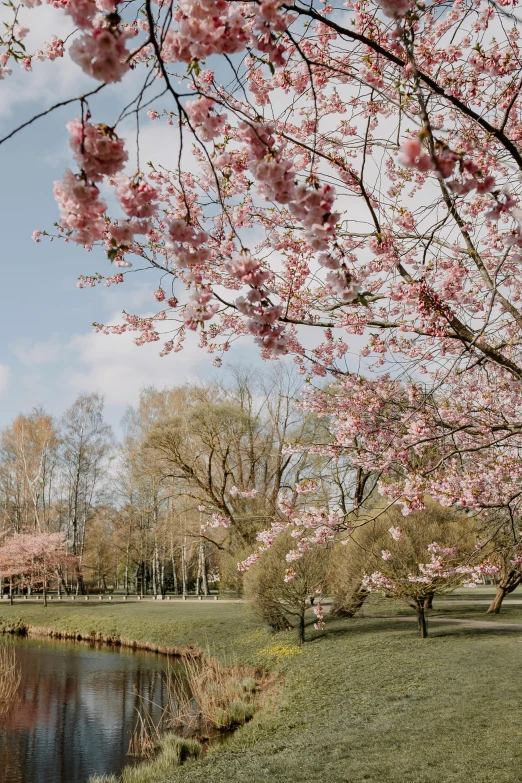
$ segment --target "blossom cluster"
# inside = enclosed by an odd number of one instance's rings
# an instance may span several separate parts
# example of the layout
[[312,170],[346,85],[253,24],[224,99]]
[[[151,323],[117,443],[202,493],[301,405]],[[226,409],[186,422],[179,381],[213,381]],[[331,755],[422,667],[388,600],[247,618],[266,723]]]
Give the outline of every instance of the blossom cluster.
[[235,485],[230,488],[230,495],[234,497],[241,496],[239,497],[250,499],[257,497],[258,491],[254,488],[250,490],[239,490]]

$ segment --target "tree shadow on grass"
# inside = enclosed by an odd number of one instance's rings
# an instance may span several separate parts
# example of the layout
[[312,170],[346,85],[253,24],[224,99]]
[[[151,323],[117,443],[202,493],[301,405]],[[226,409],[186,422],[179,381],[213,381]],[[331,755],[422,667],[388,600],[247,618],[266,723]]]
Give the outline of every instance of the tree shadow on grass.
[[441,623],[436,623],[428,626],[429,637],[481,637],[518,636],[522,638],[522,625],[520,630],[512,628],[502,628],[493,623],[488,628],[476,627],[469,625],[459,625],[455,624],[449,625],[445,625]]
[[369,635],[376,632],[394,632],[400,634],[411,632],[415,635],[415,627],[410,628],[406,623],[398,622],[391,618],[355,618],[330,620],[326,622],[326,631],[314,631],[307,636],[307,641],[314,641],[326,640],[330,637],[357,636]]
[[[314,631],[307,633],[306,643],[318,643],[327,642],[329,638],[336,638],[348,636],[360,637],[376,633],[392,633],[403,636],[405,635],[417,639],[417,629],[413,618],[411,623],[391,618],[353,618],[326,621],[326,632]],[[428,643],[430,638],[448,638],[481,637],[518,636],[522,637],[522,623],[520,630],[503,628],[492,622],[487,628],[461,624],[430,623],[428,616]],[[309,622],[309,626],[314,624]]]

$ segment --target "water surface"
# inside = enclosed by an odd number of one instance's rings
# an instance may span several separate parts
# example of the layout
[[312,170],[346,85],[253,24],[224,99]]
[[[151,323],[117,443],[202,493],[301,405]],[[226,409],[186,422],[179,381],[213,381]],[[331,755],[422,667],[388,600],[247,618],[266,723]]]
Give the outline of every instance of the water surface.
[[130,739],[143,698],[155,705],[151,710],[157,719],[167,699],[163,675],[166,665],[166,657],[116,648],[98,648],[81,643],[71,643],[22,639],[13,643],[22,669],[22,679],[15,703],[5,717],[0,719],[0,783],[86,783],[90,776],[121,772],[122,768],[133,761],[127,754]]

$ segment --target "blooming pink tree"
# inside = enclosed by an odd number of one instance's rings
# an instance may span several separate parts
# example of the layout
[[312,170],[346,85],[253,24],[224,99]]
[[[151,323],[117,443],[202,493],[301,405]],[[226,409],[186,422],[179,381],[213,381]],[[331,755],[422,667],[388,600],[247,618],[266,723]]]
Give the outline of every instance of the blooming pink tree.
[[0,548],[0,575],[10,580],[10,596],[12,601],[14,584],[21,586],[42,586],[44,605],[47,606],[47,590],[49,581],[56,577],[57,568],[73,560],[67,553],[65,535],[61,533],[21,533],[14,535],[6,540]]
[[473,587],[482,582],[482,576],[496,574],[500,568],[493,563],[486,561],[473,564],[471,553],[459,550],[457,546],[445,547],[433,542],[427,546],[426,562],[417,564],[413,570],[409,570],[407,559],[402,556],[400,544],[396,544],[389,550],[382,550],[383,565],[381,569],[365,575],[362,581],[364,588],[369,592],[379,592],[388,598],[406,601],[417,613],[419,637],[424,638],[428,636],[425,612],[427,599],[439,594],[445,593],[459,585]]
[[[14,67],[37,69],[39,60],[68,56],[98,84],[76,99],[76,118],[68,123],[74,165],[54,187],[60,216],[57,237],[105,252],[110,273],[82,275],[79,286],[122,284],[133,263],[158,273],[151,292],[154,315],[124,314],[120,324],[96,326],[103,333],[135,332],[137,345],[158,341],[162,356],[179,351],[191,330],[218,365],[235,340],[250,335],[267,360],[289,354],[308,378],[334,376],[335,386],[308,394],[306,406],[334,419],[336,440],[329,453],[348,452],[355,466],[382,475],[381,489],[408,509],[421,507],[428,493],[444,504],[516,512],[522,494],[521,311],[522,188],[520,22],[509,1],[463,0],[429,3],[411,0],[369,0],[326,3],[273,0],[179,0],[130,0],[52,0],[51,4],[70,16],[78,32],[66,42],[53,38],[32,54],[23,47],[31,8],[42,0],[11,4],[12,17],[0,42],[0,78],[7,78]],[[179,167],[134,165],[122,139],[131,121],[167,123],[179,152]],[[136,85],[136,99],[129,103],[127,89],[121,91],[121,112],[98,117],[96,94],[125,79]],[[119,209],[110,214],[101,187],[111,188]]]

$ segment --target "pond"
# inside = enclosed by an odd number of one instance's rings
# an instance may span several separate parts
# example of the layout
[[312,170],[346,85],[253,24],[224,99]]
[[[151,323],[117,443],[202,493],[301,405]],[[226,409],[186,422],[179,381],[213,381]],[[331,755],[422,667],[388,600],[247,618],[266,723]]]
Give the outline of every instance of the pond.
[[[164,677],[167,661],[164,656],[115,648],[99,648],[80,643],[70,643],[21,639],[14,642],[16,656],[21,666],[22,676],[15,702],[5,717],[0,717],[0,783],[86,783],[92,775],[119,774],[125,765],[135,763],[127,754],[131,736],[137,721],[137,710],[145,703],[154,718],[159,718],[167,699]],[[170,665],[171,669],[182,664],[178,662]]]

